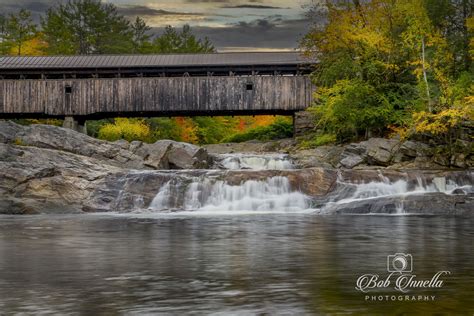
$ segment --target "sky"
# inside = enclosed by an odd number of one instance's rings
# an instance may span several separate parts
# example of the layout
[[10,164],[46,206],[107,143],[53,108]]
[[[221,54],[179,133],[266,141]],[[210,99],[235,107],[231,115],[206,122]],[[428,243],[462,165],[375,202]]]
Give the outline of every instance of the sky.
[[[298,47],[298,41],[308,30],[310,23],[305,14],[305,6],[312,0],[154,0],[102,0],[103,2],[115,4],[123,15],[130,19],[140,16],[152,27],[154,33],[160,34],[165,26],[181,27],[185,24],[189,24],[198,37],[208,37],[219,51],[258,51],[293,50]],[[22,8],[32,11],[36,19],[51,6],[67,0],[0,0],[0,12],[6,13],[15,12]]]

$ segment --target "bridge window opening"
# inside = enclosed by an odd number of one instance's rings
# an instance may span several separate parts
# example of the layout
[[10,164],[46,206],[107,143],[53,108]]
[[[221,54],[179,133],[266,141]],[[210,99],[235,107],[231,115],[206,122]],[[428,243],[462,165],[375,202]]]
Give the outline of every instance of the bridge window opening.
[[65,93],[68,94],[72,94],[72,86],[68,85],[66,85],[65,88]]
[[253,83],[247,83],[246,86],[246,91],[253,91]]

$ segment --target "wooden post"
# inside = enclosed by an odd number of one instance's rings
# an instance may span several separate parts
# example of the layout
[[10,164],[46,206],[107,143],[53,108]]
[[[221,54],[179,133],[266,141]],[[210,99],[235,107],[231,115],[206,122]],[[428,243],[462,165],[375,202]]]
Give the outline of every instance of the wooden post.
[[77,119],[71,116],[66,116],[63,122],[63,127],[71,129],[80,133],[82,133],[86,134],[86,127],[85,120],[83,119]]

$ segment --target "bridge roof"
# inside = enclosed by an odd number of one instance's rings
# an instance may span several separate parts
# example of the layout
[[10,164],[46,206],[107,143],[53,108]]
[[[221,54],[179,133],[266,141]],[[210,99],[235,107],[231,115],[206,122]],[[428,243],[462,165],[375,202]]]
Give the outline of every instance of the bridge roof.
[[145,68],[192,67],[247,66],[260,66],[262,65],[269,66],[310,64],[299,52],[234,52],[232,53],[190,54],[135,55],[92,55],[70,56],[40,56],[36,57],[22,56],[6,56],[0,57],[0,70],[17,70],[19,71],[29,69],[72,69],[113,68]]

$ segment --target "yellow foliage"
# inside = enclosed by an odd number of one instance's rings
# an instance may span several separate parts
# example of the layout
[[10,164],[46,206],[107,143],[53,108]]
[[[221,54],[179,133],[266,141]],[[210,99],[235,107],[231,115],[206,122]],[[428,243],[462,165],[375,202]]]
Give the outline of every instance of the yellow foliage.
[[114,124],[106,124],[99,129],[98,138],[110,141],[115,141],[120,139],[124,139],[128,141],[139,140],[143,141],[147,141],[150,137],[150,129],[148,125],[141,119],[116,118]]
[[26,121],[30,124],[41,124],[57,126],[61,126],[63,125],[63,121],[59,119],[27,119]]
[[416,133],[428,133],[434,135],[446,134],[464,120],[471,119],[472,121],[472,107],[467,106],[459,108],[451,108],[443,110],[438,113],[420,112],[413,114],[414,124],[414,129]]
[[[22,44],[21,53],[22,56],[41,56],[46,55],[45,52],[45,48],[47,47],[47,43],[43,40],[42,40],[41,36],[37,36],[27,41],[26,41]],[[14,45],[11,49],[11,54],[14,55],[18,54],[18,47]]]

